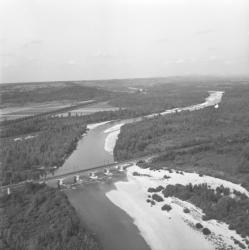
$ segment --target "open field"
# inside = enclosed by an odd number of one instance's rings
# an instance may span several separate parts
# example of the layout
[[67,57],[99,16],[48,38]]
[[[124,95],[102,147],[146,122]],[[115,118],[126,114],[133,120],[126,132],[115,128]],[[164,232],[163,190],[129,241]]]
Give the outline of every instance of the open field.
[[72,106],[73,105],[81,104],[91,102],[94,100],[89,100],[87,101],[86,101],[74,103],[66,101],[59,102],[59,101],[43,103],[31,103],[21,107],[19,106],[4,108],[0,110],[0,121],[5,120],[17,119],[20,118],[29,116],[33,116],[35,115],[53,111],[64,108],[68,108]]

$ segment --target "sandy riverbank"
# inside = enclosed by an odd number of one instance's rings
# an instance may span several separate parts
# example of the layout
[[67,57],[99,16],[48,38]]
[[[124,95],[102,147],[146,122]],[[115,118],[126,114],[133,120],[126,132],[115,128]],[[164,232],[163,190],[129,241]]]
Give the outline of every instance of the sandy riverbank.
[[[191,111],[197,110],[203,108],[210,106],[212,106],[221,102],[222,98],[224,92],[220,91],[209,91],[209,95],[205,100],[205,102],[191,106],[180,108],[170,109],[165,111],[160,114],[163,115],[172,114],[174,113],[188,110]],[[141,117],[139,118],[135,118],[124,121],[117,124],[105,130],[104,133],[108,133],[108,135],[106,136],[104,148],[108,153],[113,154],[113,150],[115,146],[121,128],[124,124],[139,121],[143,118]],[[109,122],[100,122],[102,123],[91,124],[87,126],[87,128],[92,129],[102,125]],[[145,116],[147,118],[153,118],[153,117],[158,114],[153,114]]]
[[90,124],[87,125],[87,129],[94,129],[102,125],[109,123],[111,121],[105,121],[103,122],[102,122]]
[[[115,204],[123,210],[134,219],[134,223],[138,228],[141,234],[153,250],[198,250],[203,249],[211,250],[219,248],[225,250],[232,246],[230,249],[239,249],[232,240],[231,236],[241,241],[241,237],[234,231],[228,229],[228,225],[224,223],[219,223],[214,220],[206,221],[202,221],[202,211],[189,203],[181,201],[175,198],[167,198],[163,203],[158,203],[152,207],[146,201],[148,193],[147,191],[149,187],[156,187],[160,185],[166,186],[168,184],[173,184],[180,183],[184,185],[190,183],[197,184],[202,183],[206,183],[212,188],[221,185],[248,194],[246,190],[239,185],[234,184],[230,182],[207,176],[201,177],[194,173],[188,173],[178,174],[175,172],[171,173],[167,170],[153,171],[146,169],[141,169],[135,165],[127,169],[127,182],[115,182],[116,190],[112,190],[106,193],[106,196]],[[201,232],[194,229],[190,225],[195,225],[198,221],[213,232],[211,236],[204,236]],[[170,212],[162,211],[161,206],[165,203],[170,204],[173,209]],[[185,214],[182,209],[187,206],[191,212],[190,214]],[[137,172],[148,176],[133,176],[133,172]],[[167,180],[162,177],[166,174],[171,178]]]
[[108,133],[108,135],[106,136],[104,148],[108,153],[113,154],[113,151],[120,132],[121,127],[126,123],[121,122],[123,123],[117,124],[115,125],[110,128],[105,130],[104,133]]

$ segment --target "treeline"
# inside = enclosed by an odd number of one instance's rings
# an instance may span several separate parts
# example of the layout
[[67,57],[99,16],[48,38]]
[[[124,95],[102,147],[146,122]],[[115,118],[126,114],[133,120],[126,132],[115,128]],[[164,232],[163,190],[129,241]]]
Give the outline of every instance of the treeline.
[[[163,191],[164,197],[169,197],[174,196],[182,200],[191,202],[192,203],[203,210],[204,214],[203,219],[205,220],[209,220],[213,219],[224,222],[228,224],[230,229],[234,230],[238,233],[243,237],[249,236],[249,199],[246,195],[241,193],[237,191],[231,192],[229,188],[225,188],[222,186],[216,188],[215,190],[211,189],[205,184],[194,185],[190,184],[185,186],[180,184],[175,185],[167,185]],[[232,194],[235,196],[232,199]]]
[[6,195],[0,198],[0,249],[11,250],[96,250],[100,249],[99,245],[95,237],[83,226],[74,209],[69,202],[65,194],[55,189],[49,188],[48,186],[35,184],[26,184],[26,186],[10,195]]
[[[48,118],[44,117],[44,118],[31,119],[14,124],[4,129],[1,136],[12,136],[10,137],[1,139],[1,143],[0,154],[2,166],[2,183],[4,184],[16,183],[28,179],[36,179],[48,169],[57,166],[61,166],[66,158],[75,148],[79,139],[84,132],[86,132],[86,124],[80,117],[60,118]],[[20,136],[24,137],[28,135],[33,135],[33,138],[14,141],[15,136]]]

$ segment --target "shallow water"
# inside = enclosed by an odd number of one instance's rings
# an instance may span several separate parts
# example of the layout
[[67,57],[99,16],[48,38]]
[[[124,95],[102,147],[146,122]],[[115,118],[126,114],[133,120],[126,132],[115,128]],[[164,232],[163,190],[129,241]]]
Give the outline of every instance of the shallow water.
[[104,250],[148,250],[150,249],[141,235],[137,228],[133,223],[133,219],[126,214],[126,213],[111,202],[105,195],[105,193],[114,188],[112,184],[104,183],[95,183],[76,190],[67,190],[66,193],[69,199],[70,203],[74,206],[82,221],[91,231],[96,233],[98,239]]
[[105,133],[105,129],[106,130],[119,123],[120,122],[112,122],[105,124],[101,125],[89,130],[82,138],[78,143],[76,150],[72,153],[62,166],[56,171],[55,175],[63,174],[68,172],[80,170],[84,169],[98,166],[114,162],[113,154],[105,150],[105,143],[107,136],[111,133]]

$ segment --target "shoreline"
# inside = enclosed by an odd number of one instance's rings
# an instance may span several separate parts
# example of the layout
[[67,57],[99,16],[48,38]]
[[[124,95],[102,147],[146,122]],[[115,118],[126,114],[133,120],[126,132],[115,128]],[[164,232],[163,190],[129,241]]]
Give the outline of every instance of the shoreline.
[[[103,250],[125,250],[129,249],[134,250],[151,250],[149,246],[141,235],[135,224],[134,226],[133,219],[128,214],[113,203],[106,197],[105,193],[115,189],[114,180],[93,183],[87,185],[83,188],[75,189],[67,189],[65,192],[70,202],[75,209],[80,219],[90,231],[94,233],[101,245]],[[126,181],[126,177],[121,177],[116,179],[119,181]]]
[[[241,186],[225,181],[212,177],[205,176],[201,177],[197,174],[185,173],[184,174],[170,173],[166,170],[156,170],[142,169],[134,165],[128,168],[127,173],[127,182],[120,181],[115,183],[116,190],[111,190],[105,194],[111,201],[122,209],[134,219],[134,223],[139,229],[141,234],[153,250],[165,249],[166,245],[168,250],[188,249],[195,250],[199,250],[198,246],[202,245],[202,249],[207,249],[209,250],[218,248],[223,249],[229,249],[229,245],[234,247],[231,249],[241,249],[235,245],[231,237],[242,240],[241,236],[234,231],[228,229],[228,225],[224,223],[220,223],[215,220],[203,221],[202,218],[203,212],[192,204],[172,197],[164,199],[164,202],[171,205],[173,209],[170,212],[162,211],[160,206],[165,203],[157,203],[152,208],[146,201],[148,193],[147,190],[150,187],[156,187],[160,185],[182,183],[183,179],[187,179],[186,183],[192,179],[195,185],[197,183],[206,182],[212,187],[223,184],[225,186],[235,190],[247,192]],[[211,236],[204,236],[197,229],[193,230],[193,226],[198,222],[210,229],[212,233]],[[174,242],[181,234],[181,247]],[[189,214],[185,214],[182,209],[186,207],[192,212]],[[162,178],[165,174],[170,175],[171,178],[167,180]],[[132,172],[139,172],[143,176],[134,176]],[[191,242],[195,244],[190,246]]]
[[118,124],[117,124],[113,126],[108,129],[105,130],[104,133],[108,133],[108,134],[105,139],[105,142],[104,147],[105,151],[106,151],[112,155],[113,155],[114,148],[116,144],[117,139],[118,141],[118,136],[121,130],[121,127],[126,124],[123,122]]

